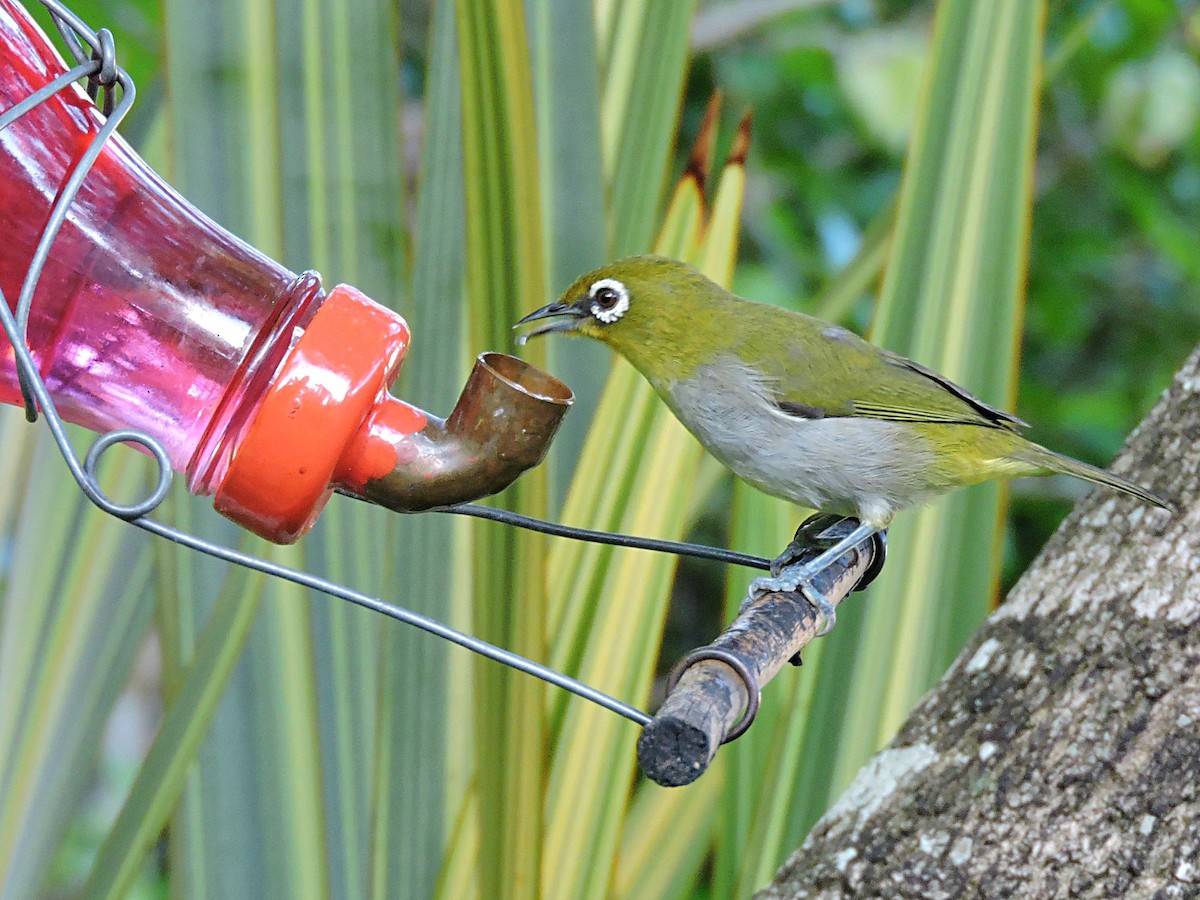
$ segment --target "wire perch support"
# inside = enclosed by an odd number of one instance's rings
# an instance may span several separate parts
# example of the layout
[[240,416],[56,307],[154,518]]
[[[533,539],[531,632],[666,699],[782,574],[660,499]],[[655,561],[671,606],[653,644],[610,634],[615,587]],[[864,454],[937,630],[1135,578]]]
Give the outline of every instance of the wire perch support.
[[[34,292],[53,244],[78,191],[97,157],[135,101],[136,89],[130,76],[117,64],[113,36],[105,28],[95,32],[58,0],[39,0],[48,11],[77,65],[0,115],[0,131],[9,126],[27,112],[75,83],[86,80],[88,93],[94,101],[103,91],[104,124],[65,180],[37,246],[21,288],[15,311],[0,291],[0,322],[12,346],[27,419],[32,422],[43,416],[70,473],[85,496],[102,511],[184,547],[306,587],[374,611],[427,632],[487,658],[543,680],[642,725],[650,720],[647,714],[559,672],[409,610],[302,571],[283,566],[203,539],[148,517],[169,493],[173,473],[166,450],[154,437],[136,430],[118,430],[98,436],[81,462],[68,440],[64,421],[60,417],[27,343],[27,326]],[[95,475],[102,454],[117,443],[138,444],[150,453],[157,468],[156,484],[148,497],[122,505],[104,494]]]

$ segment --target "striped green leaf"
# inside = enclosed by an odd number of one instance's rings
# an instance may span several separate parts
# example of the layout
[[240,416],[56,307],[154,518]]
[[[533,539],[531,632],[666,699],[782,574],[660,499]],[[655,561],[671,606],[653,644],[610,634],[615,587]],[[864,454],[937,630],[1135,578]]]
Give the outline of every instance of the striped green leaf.
[[[614,369],[563,514],[569,521],[636,534],[680,538],[685,530],[702,455],[699,446],[656,398],[647,384],[623,362]],[[673,560],[657,554],[564,544],[555,547],[549,562],[553,612],[555,663],[611,694],[644,703],[653,680],[674,566]],[[629,724],[589,705],[554,698],[552,719],[556,740],[548,792],[542,890],[547,897],[608,897],[628,804],[628,788],[634,776],[636,731]],[[708,170],[707,161],[691,168],[678,188],[655,251],[693,261],[726,285],[731,278],[744,185],[744,168],[741,156],[726,166],[710,212],[706,207],[702,181],[691,172]],[[612,504],[590,505],[592,473],[601,470],[618,489]],[[707,133],[698,142],[704,157],[712,146]],[[675,862],[682,867],[694,858],[685,854]]]
[[[378,679],[379,717],[377,745],[363,747],[372,753],[374,810],[371,822],[370,891],[375,898],[432,897],[450,834],[452,811],[460,805],[472,764],[469,700],[450,701],[453,679],[468,683],[470,670],[461,653],[448,653],[444,642],[389,622],[383,629],[383,647]],[[466,374],[462,319],[464,210],[461,111],[454,6],[443,1],[434,8],[424,100],[424,132],[412,227],[412,276],[408,302],[400,307],[415,336],[402,372],[397,393],[423,408],[445,416],[453,406]],[[436,618],[470,625],[469,591],[455,589],[453,574],[463,569],[461,552],[456,552],[456,524],[448,517],[402,517],[392,524],[394,541],[388,552],[393,577],[382,592],[393,597],[402,584],[405,605]],[[421,827],[411,827],[414,809],[419,811]]]
[[[894,232],[877,222],[856,261],[823,293],[817,314],[839,317],[868,285],[886,253],[885,279],[872,330],[873,340],[940,370],[990,402],[1011,409],[1021,319],[1044,6],[1039,2],[980,4],[964,0],[943,0],[939,7],[928,71],[899,199]],[[871,753],[887,740],[915,701],[935,680],[988,609],[994,595],[999,562],[1000,489],[986,485],[946,498],[929,508],[902,514],[891,531],[888,565],[874,587],[845,605],[834,633],[807,650],[801,671],[783,674],[765,695],[761,720],[733,750],[732,781],[718,840],[717,891],[738,896],[760,887]],[[782,548],[804,514],[740,488],[734,539],[741,546]],[[732,584],[731,597],[739,596],[745,584]]]
[[[397,107],[395,15],[389,4],[349,2],[336,7],[308,2],[227,4],[167,4],[168,170],[185,193],[218,219],[294,269],[321,268],[328,281],[350,280],[383,302],[401,296],[404,249]],[[366,885],[380,624],[369,614],[282,585],[268,588],[247,652],[203,745],[171,835],[180,891],[204,895],[254,889],[264,894],[362,896]],[[299,549],[271,552],[294,565],[321,570],[373,592],[389,585],[389,519],[335,501],[320,529]],[[203,599],[209,564],[189,557],[174,563],[162,621],[184,631],[163,640],[185,654],[167,664],[178,671],[187,663],[187,635],[199,632],[213,600]],[[208,512],[184,515],[198,531],[226,542],[238,539]],[[231,39],[198,43],[193,36],[215,29]],[[217,818],[214,812],[239,807],[243,815]]]
[[[466,246],[467,337],[471,348],[504,347],[511,341],[511,326],[523,313],[529,297],[540,303],[546,292],[541,198],[532,76],[523,5],[519,0],[456,0],[462,96]],[[480,845],[490,849],[479,857],[481,883],[492,886],[499,896],[534,896],[541,855],[545,688],[541,683],[480,659],[475,665],[474,721],[476,734],[488,737],[476,743],[475,769]],[[473,523],[468,550],[473,583],[487,587],[472,594],[472,627],[479,636],[533,658],[545,657],[545,591],[540,579],[529,577],[546,551],[543,536],[486,523]],[[525,514],[546,515],[547,481],[544,470],[534,470],[496,500]],[[533,350],[534,362],[542,361],[544,350]]]
[[597,48],[601,81],[600,129],[603,165],[609,198],[609,254],[613,258],[645,251],[652,243],[658,226],[658,205],[666,187],[671,148],[677,121],[687,59],[689,26],[697,0],[596,0]]
[[[547,289],[556,296],[579,275],[605,261],[607,223],[600,136],[600,90],[591,4],[558,0],[525,0],[530,27],[530,52],[533,65],[538,144],[538,160],[541,176]],[[558,432],[548,463],[552,468],[552,509],[559,507],[580,451],[608,371],[609,356],[602,347],[593,345],[565,348],[555,342],[546,349],[552,371],[570,385],[576,397],[576,404]],[[529,298],[529,307],[537,305],[537,298]]]
[[[128,676],[151,621],[150,560],[146,536],[91,507],[68,474],[47,430],[26,424],[20,411],[7,407],[0,414],[3,444],[10,464],[4,511],[9,558],[0,605],[0,806],[0,898],[38,897],[83,792],[100,746],[108,713]],[[128,450],[114,449],[102,467],[102,489],[114,498],[127,500],[139,495],[146,472],[144,461]]]
[[[935,23],[934,46],[900,194],[895,236],[872,332],[873,340],[929,365],[1000,408],[1013,408],[1022,317],[1045,8],[1042,2],[979,4],[958,0],[942,0]],[[843,754],[835,782],[850,777],[854,758],[863,760],[890,736],[912,705],[939,676],[993,603],[998,579],[1003,491],[991,484],[962,492],[900,519],[890,536],[893,559],[864,603],[862,660],[852,675],[851,700],[864,714],[847,723],[846,739],[855,752]]]

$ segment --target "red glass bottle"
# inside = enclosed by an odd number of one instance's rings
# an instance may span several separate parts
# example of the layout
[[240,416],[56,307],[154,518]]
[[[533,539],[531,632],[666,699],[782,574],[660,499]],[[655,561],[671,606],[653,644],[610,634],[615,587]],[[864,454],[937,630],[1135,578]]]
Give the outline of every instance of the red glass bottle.
[[[218,509],[272,541],[289,542],[308,530],[334,487],[398,509],[416,509],[495,492],[516,476],[480,475],[478,463],[456,474],[445,459],[463,433],[482,440],[477,423],[443,422],[387,394],[410,340],[404,320],[345,285],[325,294],[315,273],[295,275],[218,226],[171,189],[116,135],[100,154],[70,208],[33,295],[27,335],[29,347],[62,418],[98,431],[132,427],[157,438],[195,493],[215,493]],[[0,287],[13,306],[61,186],[105,120],[84,92],[73,84],[0,131]],[[487,404],[501,404],[494,418],[533,421],[540,448],[527,441],[523,463],[539,461],[571,399],[564,385],[513,358],[492,354],[480,376]],[[14,0],[0,0],[0,110],[9,109],[67,69],[38,26]],[[0,334],[0,401],[21,403],[12,345]],[[420,486],[433,483],[437,471],[442,485],[423,499]]]

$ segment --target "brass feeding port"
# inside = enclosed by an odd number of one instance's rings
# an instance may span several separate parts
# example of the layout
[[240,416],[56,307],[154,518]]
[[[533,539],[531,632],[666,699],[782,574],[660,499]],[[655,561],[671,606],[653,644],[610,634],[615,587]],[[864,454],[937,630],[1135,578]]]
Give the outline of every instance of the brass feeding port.
[[394,511],[413,512],[454,505],[497,493],[542,461],[575,396],[563,382],[514,356],[496,352],[481,353],[449,418],[443,419],[427,414],[428,421],[424,429],[404,438],[407,447],[394,471],[366,482],[357,496]]
[[334,490],[403,513],[453,505],[499,492],[543,458],[574,398],[568,386],[517,357],[491,352],[479,356],[452,414],[445,421],[391,395],[388,388],[398,373],[410,339],[405,321],[347,285],[339,285],[329,294],[284,361],[237,442],[215,492],[214,505],[222,513],[273,542],[292,543],[309,530]]

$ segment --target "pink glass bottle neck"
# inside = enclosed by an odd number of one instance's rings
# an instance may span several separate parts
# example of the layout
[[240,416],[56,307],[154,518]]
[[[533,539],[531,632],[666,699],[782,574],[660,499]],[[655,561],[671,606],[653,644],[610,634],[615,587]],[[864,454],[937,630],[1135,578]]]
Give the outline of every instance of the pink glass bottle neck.
[[[295,275],[215,224],[166,185],[118,136],[108,142],[73,203],[33,295],[27,340],[62,417],[97,431],[132,426],[162,441],[176,469],[187,472],[192,490],[208,491],[219,476],[230,444],[295,336],[312,319],[324,296],[316,275]],[[103,122],[92,102],[75,86],[39,105],[0,133],[0,289],[13,307],[59,190]],[[9,108],[64,72],[67,68],[26,13],[11,0],[0,0],[0,110]],[[11,345],[0,334],[0,402],[20,403]]]

